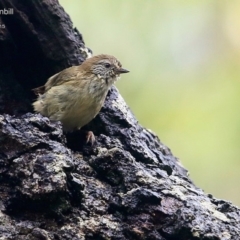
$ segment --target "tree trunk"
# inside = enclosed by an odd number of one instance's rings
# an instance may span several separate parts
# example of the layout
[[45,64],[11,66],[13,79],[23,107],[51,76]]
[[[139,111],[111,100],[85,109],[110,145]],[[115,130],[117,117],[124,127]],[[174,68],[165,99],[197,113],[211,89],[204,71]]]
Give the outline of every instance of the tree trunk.
[[47,239],[55,240],[62,239],[151,239],[167,240],[214,239],[240,239],[240,210],[230,203],[207,195],[193,184],[187,173],[178,160],[165,145],[161,143],[156,135],[140,125],[114,86],[110,91],[104,106],[99,114],[85,129],[92,129],[97,137],[97,144],[91,147],[79,143],[76,135],[67,144],[60,122],[50,122],[48,118],[32,113],[31,102],[35,99],[31,89],[45,83],[48,77],[69,66],[81,64],[86,57],[86,48],[81,34],[73,26],[71,20],[56,0],[0,0],[0,9],[13,10],[13,15],[0,14],[0,157],[0,208],[1,212],[0,239]]

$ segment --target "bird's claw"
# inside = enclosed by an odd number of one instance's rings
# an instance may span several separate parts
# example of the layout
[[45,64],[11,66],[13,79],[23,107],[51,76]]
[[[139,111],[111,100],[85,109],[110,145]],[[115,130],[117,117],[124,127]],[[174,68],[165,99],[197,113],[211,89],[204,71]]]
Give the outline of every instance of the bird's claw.
[[88,131],[87,133],[86,131],[86,143],[91,145],[92,147],[93,145],[94,144],[96,140],[94,135],[92,131]]

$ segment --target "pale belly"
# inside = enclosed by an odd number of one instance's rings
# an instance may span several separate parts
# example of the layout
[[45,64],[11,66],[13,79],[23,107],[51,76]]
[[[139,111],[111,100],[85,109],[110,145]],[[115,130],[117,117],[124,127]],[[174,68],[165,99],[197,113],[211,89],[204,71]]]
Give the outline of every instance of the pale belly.
[[52,120],[57,121],[61,121],[63,126],[63,130],[67,132],[79,129],[91,121],[99,112],[104,102],[106,95],[108,91],[108,85],[107,87],[104,81],[104,85],[99,85],[99,82],[96,86],[95,80],[90,84],[85,84],[81,89],[77,86],[69,85],[61,86],[57,86],[50,89],[43,98],[39,99],[41,107],[41,112],[44,116],[48,116]]
[[70,106],[69,108],[62,117],[60,121],[62,122],[64,132],[65,131],[71,131],[79,129],[91,121],[99,112],[104,102],[104,98],[103,100],[96,102],[89,102],[83,105],[84,104],[77,104],[73,106]]

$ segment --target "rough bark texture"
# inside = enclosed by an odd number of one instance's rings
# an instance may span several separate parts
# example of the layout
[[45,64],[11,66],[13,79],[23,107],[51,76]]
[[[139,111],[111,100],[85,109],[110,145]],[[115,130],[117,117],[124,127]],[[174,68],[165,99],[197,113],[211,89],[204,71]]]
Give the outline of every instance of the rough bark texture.
[[[7,27],[0,29],[0,176],[0,239],[20,239],[24,240],[49,239],[53,240],[66,239],[133,239],[188,240],[194,239],[217,240],[240,239],[240,210],[228,202],[216,199],[206,194],[192,183],[185,170],[167,147],[161,143],[156,135],[140,126],[116,89],[112,88],[100,113],[86,128],[94,131],[97,137],[97,144],[93,147],[75,145],[67,144],[60,123],[54,123],[38,114],[32,114],[31,104],[33,97],[30,89],[43,84],[49,76],[69,66],[80,64],[85,58],[85,47],[81,34],[73,28],[71,20],[56,0],[0,0],[0,8],[14,8],[14,15],[0,15],[0,23]],[[73,136],[72,143],[77,142],[78,138]]]

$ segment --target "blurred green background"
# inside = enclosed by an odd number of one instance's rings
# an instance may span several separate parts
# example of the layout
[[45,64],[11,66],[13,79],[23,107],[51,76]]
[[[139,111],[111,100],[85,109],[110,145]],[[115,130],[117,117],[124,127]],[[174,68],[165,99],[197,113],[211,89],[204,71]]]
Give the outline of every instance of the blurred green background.
[[94,54],[107,53],[115,56],[122,62],[123,66],[131,71],[129,74],[124,75],[117,85],[122,95],[141,124],[157,133],[159,137],[172,151],[175,156],[179,157],[184,166],[190,171],[190,176],[195,184],[216,197],[228,200],[240,206],[240,137],[240,113],[238,105],[240,98],[240,1],[221,1],[217,0],[187,1],[167,1],[125,0],[119,1],[103,0],[99,1],[59,0],[65,10],[71,17],[74,24],[83,35],[86,45],[92,49]]

